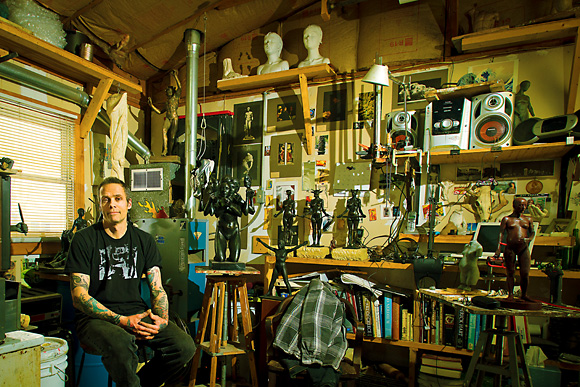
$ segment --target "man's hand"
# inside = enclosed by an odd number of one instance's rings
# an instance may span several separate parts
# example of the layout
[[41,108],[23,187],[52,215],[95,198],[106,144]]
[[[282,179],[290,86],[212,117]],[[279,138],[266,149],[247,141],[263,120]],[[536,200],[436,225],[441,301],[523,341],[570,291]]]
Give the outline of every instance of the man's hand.
[[149,310],[145,312],[147,317],[148,315],[152,321],[152,323],[148,323],[140,320],[139,327],[143,335],[138,337],[136,338],[146,339],[150,339],[157,334],[168,325],[168,320],[156,315]]
[[149,310],[138,314],[129,316],[125,316],[121,317],[119,321],[119,325],[131,333],[138,337],[146,337],[151,335],[147,329],[144,329],[144,326],[142,324],[142,319],[147,317],[151,314]]

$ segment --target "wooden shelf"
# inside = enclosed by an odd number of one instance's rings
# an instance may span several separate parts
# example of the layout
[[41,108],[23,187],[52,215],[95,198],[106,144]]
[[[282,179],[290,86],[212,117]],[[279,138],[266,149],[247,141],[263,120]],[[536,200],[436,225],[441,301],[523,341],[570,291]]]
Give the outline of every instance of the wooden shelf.
[[506,91],[504,83],[501,79],[500,81],[490,81],[482,83],[459,86],[429,91],[424,94],[428,102],[432,102],[436,100],[449,100],[457,98],[465,98],[470,99],[475,96],[483,94]]
[[286,262],[288,263],[301,264],[312,264],[333,266],[348,267],[360,267],[369,268],[367,267],[386,269],[405,270],[411,268],[413,265],[406,263],[396,263],[383,261],[379,262],[361,261],[350,261],[331,259],[296,258],[294,257],[292,258],[288,258]]
[[[559,237],[545,236],[537,235],[533,246],[552,246],[556,247],[561,246],[568,246],[570,247],[575,246],[575,237]],[[473,237],[472,235],[439,235],[434,237],[434,243],[459,244],[465,244],[471,241]],[[400,234],[400,238],[410,238],[416,241],[423,242],[428,242],[428,235],[424,234]]]
[[453,154],[449,151],[430,152],[429,159],[429,164],[443,164],[474,163],[491,162],[545,160],[561,158],[572,149],[575,145],[579,145],[580,141],[575,141],[573,145],[568,145],[564,142],[560,142],[544,144],[535,144],[520,146],[501,147],[498,151],[492,151],[491,148],[467,150],[462,150],[457,154]]
[[219,80],[217,82],[217,87],[221,90],[235,91],[268,87],[272,87],[299,82],[299,75],[304,74],[308,79],[324,77],[335,75],[334,71],[329,64],[323,64],[265,74],[238,78]]
[[[457,349],[452,346],[441,345],[425,343],[421,343],[412,341],[398,340],[391,340],[382,338],[374,337],[364,337],[364,341],[367,342],[379,344],[386,344],[394,346],[404,347],[417,350],[427,350],[447,353],[460,355],[471,356],[473,355],[473,351],[469,351],[465,349]],[[354,334],[347,334],[347,338],[354,338]]]
[[101,80],[112,79],[114,88],[118,85],[122,89],[132,93],[140,94],[144,91],[141,85],[109,70],[44,41],[38,38],[19,26],[3,18],[0,18],[0,47],[11,52],[16,52],[20,56],[35,62],[58,74],[64,75],[82,83],[90,83],[96,86]]
[[452,40],[459,52],[468,52],[483,51],[513,46],[571,37],[575,37],[580,26],[580,20],[575,18],[563,20],[512,28],[506,26],[475,33],[454,37]]

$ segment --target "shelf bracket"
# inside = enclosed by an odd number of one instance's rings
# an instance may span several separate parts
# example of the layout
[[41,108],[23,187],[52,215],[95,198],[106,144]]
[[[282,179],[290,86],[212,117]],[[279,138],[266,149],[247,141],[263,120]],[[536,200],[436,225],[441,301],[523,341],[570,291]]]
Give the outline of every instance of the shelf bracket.
[[306,151],[307,155],[311,155],[312,151],[312,145],[313,141],[312,136],[312,129],[310,113],[310,108],[308,91],[307,78],[305,74],[299,74],[300,86],[303,110],[305,131],[306,147]]
[[88,107],[82,119],[80,126],[80,136],[83,140],[87,135],[89,131],[90,131],[106,97],[111,86],[113,82],[112,78],[101,79]]
[[572,60],[572,66],[570,78],[568,99],[567,103],[566,114],[573,114],[575,110],[576,100],[576,96],[578,88],[579,83],[580,71],[580,67],[579,63],[580,59],[580,44],[579,40],[580,34],[580,26],[576,30],[575,44],[574,48],[574,52]]

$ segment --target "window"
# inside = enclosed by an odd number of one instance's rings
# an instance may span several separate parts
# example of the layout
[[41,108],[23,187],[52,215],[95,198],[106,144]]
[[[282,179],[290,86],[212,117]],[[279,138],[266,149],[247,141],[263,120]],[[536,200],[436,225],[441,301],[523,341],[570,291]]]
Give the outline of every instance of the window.
[[13,168],[22,172],[12,176],[11,205],[11,225],[21,222],[18,206],[20,203],[24,219],[31,234],[55,234],[60,236],[62,231],[69,228],[75,215],[74,202],[74,140],[75,116],[30,102],[20,100],[1,94],[0,99],[0,157],[7,157],[14,161]]

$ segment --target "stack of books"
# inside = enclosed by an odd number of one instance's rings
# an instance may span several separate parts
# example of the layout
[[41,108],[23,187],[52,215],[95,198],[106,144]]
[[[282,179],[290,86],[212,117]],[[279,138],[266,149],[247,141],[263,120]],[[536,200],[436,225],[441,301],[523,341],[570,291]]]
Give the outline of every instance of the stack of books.
[[421,364],[419,378],[418,377],[419,386],[463,386],[462,375],[463,369],[461,359],[457,358],[424,353],[421,357]]

